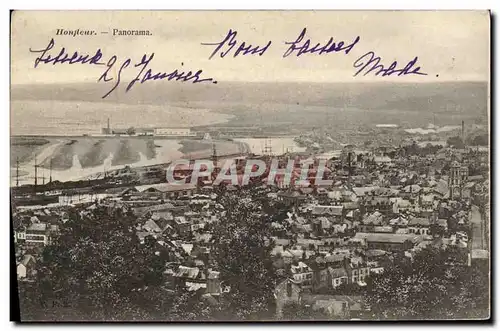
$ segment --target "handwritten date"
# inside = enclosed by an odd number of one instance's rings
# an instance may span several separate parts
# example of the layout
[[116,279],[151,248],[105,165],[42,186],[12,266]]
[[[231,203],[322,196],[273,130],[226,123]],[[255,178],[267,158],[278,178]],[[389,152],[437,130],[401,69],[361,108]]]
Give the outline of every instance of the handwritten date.
[[[101,61],[104,56],[100,48],[93,55],[83,54],[79,52],[68,53],[63,46],[57,55],[52,55],[48,52],[53,49],[55,44],[54,39],[51,39],[48,45],[43,49],[34,50],[30,48],[31,53],[41,54],[35,60],[34,67],[36,68],[41,64],[83,64],[105,66],[105,70],[98,79],[97,82],[115,82],[112,87],[102,98],[109,96],[121,83],[123,73],[126,68],[139,68],[139,71],[134,79],[130,81],[126,88],[126,92],[130,91],[136,83],[142,84],[148,81],[162,80],[198,83],[205,83],[210,82],[217,85],[217,81],[212,78],[202,78],[203,70],[191,71],[184,71],[176,69],[170,72],[154,72],[149,66],[155,54],[144,54],[140,62],[132,64],[132,59],[128,58],[119,64],[117,55],[112,55],[106,63]],[[119,65],[119,68],[115,77],[111,75]]]

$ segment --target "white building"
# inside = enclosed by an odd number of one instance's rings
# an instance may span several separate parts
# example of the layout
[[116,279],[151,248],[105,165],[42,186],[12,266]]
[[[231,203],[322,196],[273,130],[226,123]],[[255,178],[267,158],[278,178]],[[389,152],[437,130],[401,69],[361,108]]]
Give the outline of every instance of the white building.
[[154,135],[159,136],[168,136],[177,137],[192,136],[196,136],[196,133],[191,132],[190,128],[155,128],[154,131]]
[[21,229],[15,232],[15,242],[24,242],[32,244],[48,245],[51,241],[53,236],[58,233],[58,226],[45,223],[34,223],[25,229]]
[[291,272],[293,276],[293,278],[295,282],[300,284],[304,287],[308,287],[312,285],[312,281],[313,273],[312,269],[304,263],[299,261],[297,265],[292,265],[291,268]]

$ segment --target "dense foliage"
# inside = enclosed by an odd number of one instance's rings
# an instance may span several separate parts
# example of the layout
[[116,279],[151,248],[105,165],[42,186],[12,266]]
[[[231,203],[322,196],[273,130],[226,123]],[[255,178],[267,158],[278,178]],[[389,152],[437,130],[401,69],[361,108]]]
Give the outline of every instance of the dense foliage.
[[398,262],[388,269],[381,275],[372,277],[366,297],[370,305],[374,318],[381,319],[449,319],[472,318],[487,318],[489,309],[489,278],[487,266],[474,265],[470,267],[463,263],[467,260],[466,253],[452,246],[446,249],[431,247],[424,249],[414,257],[413,261]]
[[163,273],[170,254],[158,254],[158,245],[152,237],[147,237],[142,245],[135,232],[136,219],[134,215],[120,208],[97,207],[91,210],[73,211],[68,222],[62,225],[60,237],[50,246],[45,247],[37,267],[37,277],[33,284],[20,283],[22,319],[51,320],[165,320],[260,319],[273,316],[273,293],[275,282],[273,266],[268,257],[273,244],[269,240],[269,220],[278,215],[270,205],[242,198],[241,194],[222,194],[219,202],[224,210],[219,223],[214,226],[212,267],[221,273],[223,285],[231,291],[222,295],[217,305],[210,305],[197,293],[190,293],[179,286],[173,290],[164,287],[165,281]]
[[[150,239],[142,246],[133,229],[135,219],[133,215],[118,208],[99,207],[91,211],[71,214],[69,221],[61,226],[61,234],[53,244],[45,247],[37,267],[37,279],[31,289],[42,299],[40,303],[44,309],[66,308],[77,313],[75,318],[96,320],[127,319],[144,318],[149,312],[143,310],[150,298],[139,295],[146,287],[158,287],[162,286],[165,261],[155,254],[155,248]],[[58,310],[54,309],[53,313],[57,319]],[[37,296],[31,293],[32,298]]]
[[220,271],[225,285],[230,287],[230,292],[222,298],[223,314],[222,319],[229,319],[243,320],[252,319],[269,319],[273,317],[274,313],[273,307],[274,299],[273,295],[276,284],[275,273],[272,263],[269,258],[273,245],[269,240],[270,236],[270,226],[273,216],[267,213],[273,210],[271,206],[247,197],[242,193],[222,195],[220,202],[226,209],[214,232],[213,245],[216,269]]

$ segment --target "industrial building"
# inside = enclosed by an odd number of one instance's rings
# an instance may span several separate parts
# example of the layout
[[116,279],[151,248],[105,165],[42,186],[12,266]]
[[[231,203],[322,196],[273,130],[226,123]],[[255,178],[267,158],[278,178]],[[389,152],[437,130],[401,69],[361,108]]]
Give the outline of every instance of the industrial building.
[[131,127],[127,129],[112,129],[110,124],[110,120],[108,117],[107,122],[107,127],[101,128],[101,134],[108,135],[130,135],[149,136],[174,137],[195,137],[197,136],[196,132],[192,132],[190,128],[169,128],[165,127],[161,128],[133,128]]
[[191,132],[191,128],[155,128],[154,131],[154,135],[157,136],[181,137],[195,137],[196,133],[195,132]]

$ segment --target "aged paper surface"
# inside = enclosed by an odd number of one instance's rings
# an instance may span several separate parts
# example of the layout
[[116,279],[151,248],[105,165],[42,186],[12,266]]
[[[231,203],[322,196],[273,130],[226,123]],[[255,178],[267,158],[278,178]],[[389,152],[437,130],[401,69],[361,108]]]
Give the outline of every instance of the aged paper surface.
[[490,248],[489,91],[490,17],[487,11],[112,11],[14,11],[11,20],[11,194],[14,246],[21,321],[225,321],[485,319],[490,318]]

